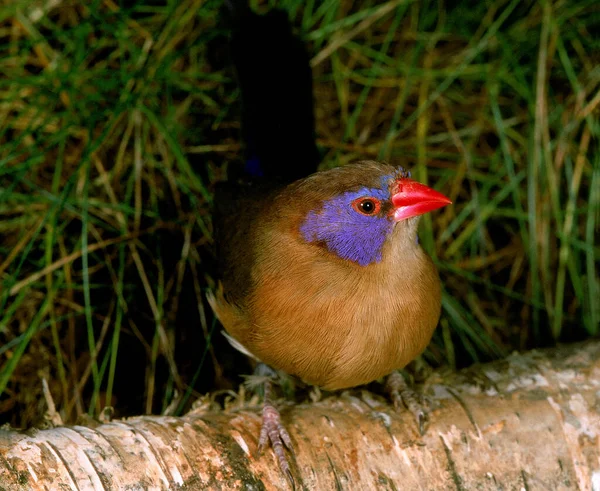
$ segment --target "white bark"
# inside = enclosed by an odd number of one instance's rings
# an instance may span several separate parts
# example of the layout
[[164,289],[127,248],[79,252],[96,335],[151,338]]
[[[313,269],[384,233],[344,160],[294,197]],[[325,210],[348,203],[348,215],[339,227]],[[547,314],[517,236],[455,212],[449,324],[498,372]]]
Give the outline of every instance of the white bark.
[[[600,342],[596,341],[548,351],[514,355],[501,362],[475,367],[457,374],[434,373],[424,388],[440,406],[432,413],[427,433],[421,438],[409,413],[396,413],[386,401],[375,396],[361,397],[358,390],[309,405],[283,405],[282,417],[294,441],[296,458],[290,459],[298,488],[323,490],[330,489],[567,489],[600,490]],[[0,429],[0,489],[245,489],[289,489],[270,449],[259,457],[255,455],[261,420],[257,409],[223,412],[195,412],[181,418],[144,416],[88,428],[77,425],[25,433]]]

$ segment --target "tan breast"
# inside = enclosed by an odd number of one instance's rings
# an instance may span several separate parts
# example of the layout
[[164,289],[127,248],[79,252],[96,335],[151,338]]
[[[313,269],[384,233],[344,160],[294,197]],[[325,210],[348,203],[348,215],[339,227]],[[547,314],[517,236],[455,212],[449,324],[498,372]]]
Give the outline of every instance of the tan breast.
[[275,256],[265,253],[254,266],[256,286],[246,304],[238,308],[226,304],[222,297],[217,301],[217,313],[226,330],[260,360],[275,368],[297,376],[306,382],[331,390],[365,384],[404,366],[424,350],[430,339],[440,316],[440,282],[435,267],[427,255],[413,242],[405,240],[400,230],[395,240],[384,250],[383,261],[364,267],[336,258],[326,251],[315,252],[315,246],[305,244],[300,247],[293,236],[284,234],[267,238],[268,243],[282,254]]

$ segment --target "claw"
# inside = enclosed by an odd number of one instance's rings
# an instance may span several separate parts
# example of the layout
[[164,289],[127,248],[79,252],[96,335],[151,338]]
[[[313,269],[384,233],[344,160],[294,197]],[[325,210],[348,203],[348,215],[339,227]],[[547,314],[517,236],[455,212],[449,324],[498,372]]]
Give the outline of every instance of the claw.
[[401,373],[396,371],[391,373],[388,377],[386,384],[386,388],[394,405],[394,409],[399,410],[403,405],[412,413],[416,421],[419,433],[423,436],[426,430],[426,425],[429,420],[429,411],[426,403],[423,402],[422,397],[409,387]]
[[422,411],[420,411],[417,417],[417,421],[420,435],[423,436],[425,433],[425,424],[427,423],[428,419],[427,414]]
[[279,466],[282,471],[287,477],[293,490],[295,489],[295,482],[286,455],[284,447],[293,455],[293,445],[289,434],[281,422],[280,413],[271,401],[271,382],[267,380],[264,384],[264,398],[262,414],[262,423],[257,452],[260,455],[269,442],[278,461]]
[[295,491],[295,482],[292,474],[289,470],[286,474],[291,486],[292,490],[293,491]]

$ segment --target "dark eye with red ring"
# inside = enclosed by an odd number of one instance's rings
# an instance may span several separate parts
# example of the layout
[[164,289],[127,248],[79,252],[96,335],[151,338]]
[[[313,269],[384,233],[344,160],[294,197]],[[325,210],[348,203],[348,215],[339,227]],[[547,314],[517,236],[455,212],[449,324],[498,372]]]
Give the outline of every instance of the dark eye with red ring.
[[355,200],[352,203],[354,210],[363,215],[369,216],[377,214],[381,209],[381,204],[379,200],[375,198],[369,197],[363,197]]

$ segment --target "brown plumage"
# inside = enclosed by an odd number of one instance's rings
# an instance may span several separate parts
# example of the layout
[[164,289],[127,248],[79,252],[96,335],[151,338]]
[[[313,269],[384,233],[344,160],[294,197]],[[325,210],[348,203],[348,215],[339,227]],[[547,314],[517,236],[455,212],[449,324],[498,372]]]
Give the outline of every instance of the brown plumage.
[[[349,191],[381,187],[381,176],[397,176],[397,169],[382,163],[367,161],[315,174],[279,190],[258,197],[250,195],[239,199],[237,210],[224,216],[224,226],[218,237],[223,271],[221,286],[212,305],[226,331],[262,362],[326,389],[339,389],[367,383],[403,367],[423,351],[430,339],[440,316],[440,283],[434,264],[416,242],[417,216],[396,222],[382,246],[381,260],[364,266],[340,257],[323,243],[307,241],[299,230],[309,213],[322,207],[324,202]],[[395,179],[389,178],[388,186],[392,186]]]
[[[388,389],[396,407],[403,403],[414,413],[421,433],[427,418],[418,400],[395,371],[403,367],[423,351],[430,339],[440,316],[440,281],[432,261],[419,246],[416,237],[418,218],[422,214],[450,203],[443,195],[410,179],[405,171],[380,162],[365,161],[318,173],[288,185],[271,188],[247,186],[219,193],[216,197],[215,231],[221,268],[221,280],[216,295],[209,296],[212,308],[232,339],[232,344],[261,362],[329,390],[365,384],[388,374]],[[283,447],[291,450],[292,442],[271,399],[271,384],[266,380],[264,387],[263,422],[258,449],[270,442],[282,469],[293,484],[294,480]]]

